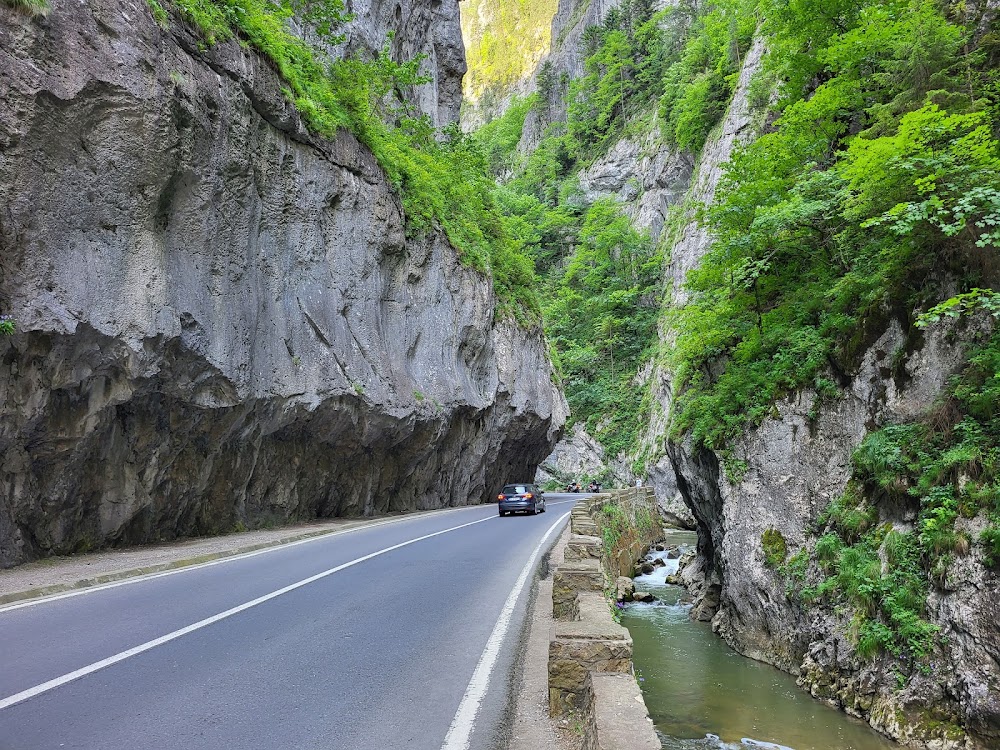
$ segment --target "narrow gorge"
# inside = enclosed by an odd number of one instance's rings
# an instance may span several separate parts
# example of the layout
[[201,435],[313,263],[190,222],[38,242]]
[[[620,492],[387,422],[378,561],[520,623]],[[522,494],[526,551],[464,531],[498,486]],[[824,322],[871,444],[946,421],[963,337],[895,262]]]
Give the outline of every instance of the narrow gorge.
[[368,516],[487,503],[507,481],[652,486],[665,521],[696,533],[696,552],[678,574],[691,597],[690,617],[741,654],[793,675],[799,688],[911,748],[981,750],[1000,747],[1000,198],[1000,0],[316,0],[0,0],[0,568],[64,554],[342,516]]
[[[381,513],[482,502],[510,477],[528,475],[550,451],[566,417],[565,401],[554,384],[542,331],[501,311],[489,276],[463,263],[444,231],[408,227],[398,192],[369,149],[344,128],[330,139],[314,134],[289,100],[273,63],[234,38],[209,43],[188,12],[174,8],[158,23],[153,2],[54,3],[49,14],[31,17],[0,4],[0,309],[16,320],[16,333],[0,337],[0,497],[0,565],[114,544],[132,544],[319,517]],[[425,54],[426,81],[407,90],[412,103],[442,126],[457,119],[464,62],[457,4],[373,4],[355,7],[343,47],[377,51],[387,44],[402,59]]]
[[[653,3],[632,0],[618,3],[561,2],[553,13],[549,51],[529,80],[512,87],[499,78],[486,103],[504,113],[479,129],[510,211],[534,222],[537,265],[550,301],[544,305],[548,334],[555,344],[571,409],[571,429],[544,467],[555,483],[577,474],[630,483],[635,477],[652,483],[667,517],[698,532],[698,554],[682,575],[695,597],[691,616],[705,622],[739,652],[792,673],[803,689],[914,748],[989,748],[1000,744],[1000,632],[996,600],[1000,521],[996,262],[1000,163],[997,76],[1000,7],[995,2]],[[655,282],[636,272],[636,259],[660,268]],[[656,328],[633,325],[657,304]],[[589,331],[576,329],[582,299]]]

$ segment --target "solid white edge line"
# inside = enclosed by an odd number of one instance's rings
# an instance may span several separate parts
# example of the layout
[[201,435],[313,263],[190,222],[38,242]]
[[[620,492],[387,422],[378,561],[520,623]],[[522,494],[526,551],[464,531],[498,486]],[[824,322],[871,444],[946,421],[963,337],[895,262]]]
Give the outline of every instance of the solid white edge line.
[[489,687],[490,679],[500,653],[500,648],[510,626],[513,611],[540,554],[543,546],[556,529],[570,514],[566,513],[550,526],[522,570],[501,611],[496,624],[486,645],[445,738],[442,750],[468,750],[477,716]]
[[140,575],[50,595],[37,597],[0,606],[0,614],[10,611],[52,602],[155,579],[193,571],[213,566],[245,559],[309,543],[377,527],[464,510],[484,507],[484,505],[441,509],[423,512],[418,516],[406,516],[376,521],[368,524],[291,541],[283,544],[277,544],[260,549],[223,557],[205,562],[158,572]]
[[406,546],[470,526],[494,519],[494,515],[489,517],[445,529],[406,541],[360,557],[267,594],[142,644],[0,700],[0,710],[4,709],[61,686],[80,678],[225,619],[360,563]]

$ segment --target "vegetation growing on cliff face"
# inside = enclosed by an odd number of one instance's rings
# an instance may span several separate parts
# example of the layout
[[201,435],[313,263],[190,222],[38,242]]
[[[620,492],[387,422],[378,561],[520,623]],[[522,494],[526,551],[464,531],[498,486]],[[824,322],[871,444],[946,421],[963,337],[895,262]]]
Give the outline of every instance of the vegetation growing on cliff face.
[[717,0],[707,6],[685,1],[655,13],[651,0],[627,0],[608,13],[602,25],[587,29],[583,38],[586,53],[585,76],[569,84],[566,146],[572,155],[584,161],[600,154],[636,125],[645,125],[655,109],[666,144],[697,153],[725,111],[734,89],[742,60],[757,24],[752,0]]
[[[527,99],[516,99],[504,115],[480,129],[476,135],[496,175],[509,179],[497,196],[497,205],[509,218],[517,236],[531,252],[542,280],[545,327],[558,352],[573,420],[583,421],[612,456],[633,448],[650,405],[649,393],[637,380],[640,368],[655,354],[657,317],[662,293],[662,250],[633,228],[622,207],[607,198],[586,205],[576,182],[576,173],[606,151],[625,133],[647,130],[654,115],[662,118],[665,138],[686,148],[698,148],[719,118],[732,91],[733,78],[755,25],[747,0],[724,0],[700,11],[689,4],[655,13],[649,0],[629,0],[584,34],[586,75],[565,89],[540,75],[538,93]],[[567,122],[553,124],[535,150],[524,158],[517,151],[527,111],[534,107],[544,117],[558,96],[567,97]],[[712,83],[698,99],[682,95],[681,90],[704,79]]]
[[468,67],[464,87],[467,99],[473,102],[501,97],[508,88],[530,77],[541,59],[549,50],[552,21],[558,7],[558,0],[464,0],[462,11],[463,36],[466,42],[466,56]]
[[673,424],[674,436],[689,432],[697,443],[718,449],[747,426],[761,422],[779,395],[808,385],[821,386],[826,372],[850,373],[856,356],[887,317],[934,301],[942,278],[950,277],[966,288],[990,282],[1000,223],[1000,121],[997,34],[983,36],[961,6],[929,0],[895,0],[891,2],[803,0],[795,3],[758,3],[770,49],[767,76],[783,81],[774,110],[781,115],[771,129],[734,156],[706,220],[716,240],[709,255],[689,278],[692,303],[669,314],[678,342],[670,356],[681,389]]
[[[801,589],[802,600],[809,605],[846,600],[854,610],[853,626],[860,656],[871,657],[885,651],[920,667],[936,645],[938,628],[925,618],[925,603],[931,586],[945,586],[955,558],[967,556],[978,540],[987,566],[1000,564],[997,541],[1000,536],[1000,331],[995,331],[973,348],[967,365],[920,421],[886,427],[867,436],[854,455],[854,477],[846,492],[819,518],[820,535],[813,549],[814,560],[826,577]],[[984,516],[989,523],[976,541],[960,521]]]
[[49,0],[2,0],[6,5],[18,11],[26,13],[30,15],[44,15],[50,11],[50,7]]
[[341,0],[284,0],[279,3],[262,0],[172,0],[185,18],[199,29],[208,45],[236,36],[270,60],[288,86],[288,95],[313,131],[331,138],[340,127],[349,130],[368,146],[402,197],[409,232],[421,232],[436,224],[442,228],[468,265],[492,275],[501,308],[529,326],[540,319],[535,276],[531,263],[493,204],[495,187],[479,149],[455,128],[437,134],[426,116],[417,114],[397,93],[425,81],[420,72],[421,60],[397,62],[385,51],[371,59],[330,59],[322,47],[314,46],[292,32],[287,23],[293,15],[311,26],[324,42],[337,43],[341,26],[348,18]]

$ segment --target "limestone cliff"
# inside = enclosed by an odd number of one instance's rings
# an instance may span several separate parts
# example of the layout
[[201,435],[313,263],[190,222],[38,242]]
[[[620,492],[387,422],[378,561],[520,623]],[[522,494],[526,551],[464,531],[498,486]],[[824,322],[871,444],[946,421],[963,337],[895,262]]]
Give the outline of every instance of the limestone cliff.
[[346,54],[356,54],[359,50],[371,55],[388,45],[395,60],[412,60],[422,56],[421,72],[430,80],[414,88],[411,99],[430,117],[435,126],[443,126],[457,121],[462,100],[462,80],[467,68],[463,43],[458,0],[444,0],[433,2],[422,0],[346,0],[345,8],[354,17],[345,30],[347,38],[343,46]]
[[[861,659],[851,636],[850,616],[832,609],[806,609],[789,590],[789,578],[766,560],[765,532],[778,533],[790,551],[813,545],[818,517],[845,488],[852,473],[851,457],[867,433],[881,426],[915,419],[926,411],[965,362],[965,343],[975,337],[971,331],[959,339],[939,329],[915,339],[904,315],[869,333],[869,344],[851,373],[836,373],[844,393],[833,400],[807,389],[778,403],[761,426],[749,430],[726,451],[713,451],[666,439],[675,388],[668,368],[659,368],[652,378],[656,404],[647,438],[651,453],[663,455],[649,473],[660,494],[670,494],[675,486],[696,519],[699,557],[683,576],[698,594],[692,616],[708,621],[737,651],[799,675],[800,684],[816,696],[866,720],[883,733],[918,747],[978,749],[997,746],[1000,736],[1000,637],[992,575],[984,569],[981,549],[957,560],[945,585],[932,589],[926,617],[941,628],[943,646],[929,670],[913,674],[903,687],[890,659]],[[759,40],[747,56],[728,114],[703,151],[693,178],[690,199],[711,204],[725,164],[736,146],[755,134],[746,103],[748,82],[759,66],[764,47]],[[682,282],[708,251],[712,240],[704,227],[693,220],[682,226],[671,243],[668,304],[682,305],[688,297]],[[903,512],[880,519],[899,529],[912,529],[916,517]],[[962,530],[974,538],[982,524],[982,519],[961,520]],[[674,333],[667,327],[661,333],[665,347],[670,347]]]
[[467,54],[469,69],[463,81],[464,103],[462,114],[463,129],[472,130],[499,115],[505,110],[512,96],[527,93],[533,88],[532,79],[541,59],[549,53],[552,21],[558,0],[534,0],[526,3],[497,0],[465,0],[461,3],[462,15],[462,32]]
[[[330,142],[312,138],[285,97],[277,73],[234,41],[206,47],[176,16],[166,31],[155,23],[144,0],[58,4],[47,18],[31,21],[0,6],[0,291],[0,312],[17,317],[18,333],[0,339],[0,565],[104,544],[135,543],[269,522],[477,503],[510,478],[530,476],[554,444],[567,415],[540,334],[494,318],[495,300],[488,279],[464,266],[440,232],[408,238],[400,202],[370,153],[346,132]],[[456,3],[352,9],[377,26],[393,17],[400,49],[434,47],[439,77],[418,99],[441,119],[454,118],[461,54],[440,25]]]

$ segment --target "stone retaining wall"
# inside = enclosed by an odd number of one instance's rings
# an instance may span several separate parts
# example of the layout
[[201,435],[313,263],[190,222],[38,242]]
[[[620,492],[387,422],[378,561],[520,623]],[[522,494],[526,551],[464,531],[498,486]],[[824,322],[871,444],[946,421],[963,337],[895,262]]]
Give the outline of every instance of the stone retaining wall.
[[618,536],[614,550],[604,550],[599,509],[606,503],[648,507],[655,513],[656,501],[651,488],[633,488],[581,499],[572,510],[570,536],[562,562],[558,563],[553,576],[553,614],[555,621],[550,641],[548,672],[550,713],[554,716],[579,715],[584,726],[581,750],[654,750],[661,747],[633,673],[631,635],[612,616],[612,604],[606,592],[612,590],[617,575],[622,573],[623,560],[634,562],[654,539],[645,538],[661,532],[657,523],[655,533],[647,530]]

